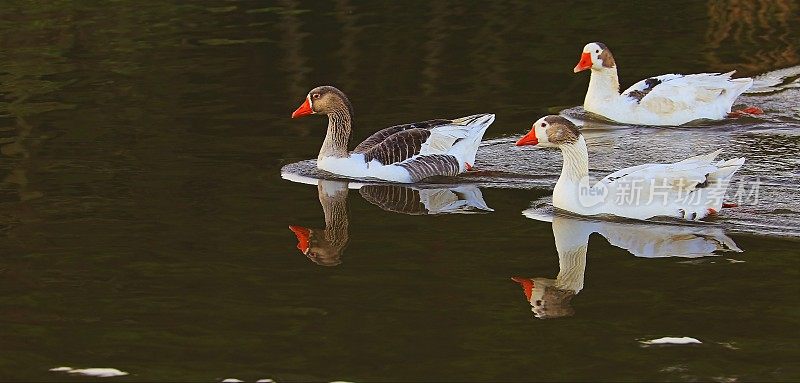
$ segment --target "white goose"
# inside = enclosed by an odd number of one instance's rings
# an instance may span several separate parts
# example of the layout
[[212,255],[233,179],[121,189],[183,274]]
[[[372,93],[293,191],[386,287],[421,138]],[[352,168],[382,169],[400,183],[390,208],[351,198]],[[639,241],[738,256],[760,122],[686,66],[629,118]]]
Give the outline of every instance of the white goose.
[[561,148],[564,160],[562,171],[553,191],[553,207],[582,215],[611,215],[643,220],[659,216],[690,220],[698,220],[717,213],[721,208],[730,177],[744,164],[744,158],[713,162],[720,151],[694,157],[673,164],[644,164],[620,170],[609,175],[595,183],[590,180],[588,174],[588,153],[585,139],[574,124],[564,117],[552,115],[541,118],[534,123],[529,133],[516,142],[517,146],[532,145]]
[[[703,119],[719,120],[727,117],[736,98],[751,87],[754,81],[750,78],[731,79],[732,72],[722,74],[718,73],[706,73],[686,75],[676,74],[667,74],[646,79],[638,82],[620,94],[620,88],[616,64],[610,50],[601,42],[588,43],[584,48],[579,62],[574,69],[574,73],[591,69],[590,81],[584,102],[584,110],[621,123],[649,125],[680,125],[694,120]],[[741,112],[755,114],[763,113],[757,108],[747,108]]]
[[352,128],[352,106],[342,91],[330,86],[321,86],[310,91],[302,105],[292,114],[292,118],[313,114],[326,114],[329,120],[327,133],[317,159],[317,168],[339,175],[358,178],[375,178],[393,182],[412,183],[433,176],[453,176],[470,169],[474,163],[478,146],[484,133],[494,120],[494,114],[479,114],[452,120],[440,119],[393,126],[376,132],[361,143],[350,153],[347,148]]
[[537,220],[552,222],[552,229],[559,260],[559,272],[555,279],[512,277],[514,281],[520,284],[535,316],[541,319],[554,318],[573,315],[574,311],[571,306],[570,300],[583,289],[586,266],[587,251],[590,235],[597,232],[607,239],[611,245],[625,249],[636,257],[652,258],[671,257],[693,258],[718,255],[717,252],[741,252],[735,242],[718,227],[683,225],[649,224],[592,220],[561,214],[547,214],[537,208],[531,208],[522,212],[526,217]]

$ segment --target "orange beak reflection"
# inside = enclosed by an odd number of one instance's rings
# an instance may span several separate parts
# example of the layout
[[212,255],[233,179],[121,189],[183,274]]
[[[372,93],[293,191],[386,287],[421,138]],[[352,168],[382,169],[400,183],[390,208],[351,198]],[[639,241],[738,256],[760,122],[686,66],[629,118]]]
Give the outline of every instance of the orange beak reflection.
[[581,56],[580,60],[573,70],[574,72],[575,73],[592,68],[592,62],[590,53],[584,52]]
[[515,282],[519,283],[522,288],[527,300],[530,301],[532,294],[533,288],[536,286],[533,280],[527,278],[517,277],[510,278]]
[[298,242],[297,247],[303,254],[307,254],[309,248],[309,244],[310,230],[304,227],[298,226],[294,226],[290,225],[289,228],[294,233],[297,238]]

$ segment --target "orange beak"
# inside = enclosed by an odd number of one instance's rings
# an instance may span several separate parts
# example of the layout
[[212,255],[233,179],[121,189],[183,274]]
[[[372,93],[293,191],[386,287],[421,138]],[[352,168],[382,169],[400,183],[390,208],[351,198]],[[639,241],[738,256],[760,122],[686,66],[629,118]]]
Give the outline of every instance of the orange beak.
[[309,98],[307,97],[304,102],[303,104],[302,104],[292,113],[291,118],[296,118],[312,114],[314,113],[312,109],[311,108],[311,104]]
[[516,142],[516,146],[536,145],[538,144],[538,140],[536,136],[535,129],[536,128],[532,128],[530,132],[521,138]]
[[592,66],[592,62],[590,53],[584,52],[581,56],[580,60],[577,65],[573,68],[574,73],[577,73],[584,70],[590,69]]
[[296,235],[298,242],[297,247],[303,254],[307,254],[309,248],[309,244],[310,230],[304,227],[298,226],[294,226],[290,225],[289,228]]
[[532,291],[535,285],[533,281],[533,280],[525,278],[517,277],[512,277],[511,279],[516,282],[520,284],[523,289],[525,295],[527,300],[530,301],[532,295]]

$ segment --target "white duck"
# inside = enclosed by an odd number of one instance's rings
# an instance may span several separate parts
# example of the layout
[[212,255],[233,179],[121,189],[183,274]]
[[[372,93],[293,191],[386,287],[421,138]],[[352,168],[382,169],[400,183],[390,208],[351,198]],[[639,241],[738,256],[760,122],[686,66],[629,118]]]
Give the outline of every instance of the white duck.
[[329,120],[327,133],[317,159],[317,168],[346,177],[371,178],[404,183],[413,183],[432,176],[453,176],[470,169],[474,163],[478,146],[484,133],[496,117],[492,114],[479,114],[452,120],[440,119],[393,126],[376,132],[361,143],[350,153],[347,148],[352,129],[352,106],[342,91],[330,86],[321,86],[310,91],[302,105],[292,114],[292,118],[313,114],[326,114]]
[[595,183],[588,178],[588,153],[585,139],[572,122],[563,117],[552,115],[541,118],[534,123],[529,133],[516,142],[517,146],[532,145],[561,148],[564,160],[561,173],[553,192],[553,207],[582,215],[611,215],[642,220],[660,216],[691,220],[698,220],[720,211],[730,178],[744,164],[744,158],[713,162],[720,151],[694,157],[673,164],[644,164],[616,171]]
[[[584,103],[585,110],[621,123],[649,125],[680,125],[694,120],[703,119],[719,120],[727,117],[736,98],[751,87],[754,81],[750,78],[731,79],[732,72],[722,74],[718,73],[706,73],[686,75],[676,74],[667,74],[646,79],[638,82],[620,94],[620,87],[615,60],[608,48],[603,43],[596,42],[585,45],[580,60],[574,69],[575,73],[591,68],[591,76]],[[743,112],[755,114],[762,113],[758,108],[747,108]]]

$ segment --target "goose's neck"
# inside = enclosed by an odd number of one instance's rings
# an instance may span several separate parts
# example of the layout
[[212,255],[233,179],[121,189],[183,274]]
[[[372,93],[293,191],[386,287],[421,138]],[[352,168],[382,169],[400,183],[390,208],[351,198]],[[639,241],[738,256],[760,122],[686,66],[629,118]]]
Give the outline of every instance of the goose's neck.
[[616,66],[610,68],[596,69],[591,70],[590,80],[584,103],[584,108],[588,110],[594,109],[600,105],[612,102],[620,96],[620,88]]
[[332,111],[328,115],[328,126],[326,136],[318,156],[318,160],[327,157],[332,157],[343,158],[348,157],[348,144],[352,129],[352,119],[351,115],[347,109],[343,108]]
[[318,190],[319,199],[322,206],[325,218],[325,236],[327,241],[335,248],[342,248],[347,244],[349,236],[349,224],[347,208],[348,185],[343,183],[329,183],[331,184],[320,183]]
[[557,216],[553,220],[552,226],[556,247],[559,257],[559,273],[554,284],[559,289],[572,291],[576,293],[580,292],[583,288],[586,263],[587,248],[589,237],[595,229],[595,225],[584,221],[569,219],[563,219]]
[[559,251],[559,272],[555,281],[554,286],[562,290],[572,291],[577,294],[583,289],[586,264],[587,244],[561,251]]
[[560,146],[563,156],[563,160],[562,171],[557,184],[561,184],[565,182],[573,183],[578,182],[588,176],[588,152],[584,136],[579,134],[578,139],[575,143],[562,145]]

